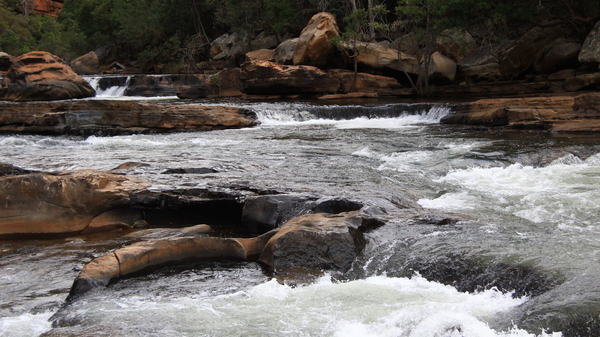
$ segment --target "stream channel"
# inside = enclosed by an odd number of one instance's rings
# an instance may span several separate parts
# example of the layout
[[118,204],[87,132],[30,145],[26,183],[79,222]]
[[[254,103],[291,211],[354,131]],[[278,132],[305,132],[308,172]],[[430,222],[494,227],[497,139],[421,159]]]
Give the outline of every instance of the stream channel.
[[[441,125],[438,120],[451,111],[451,104],[368,102],[338,105],[313,102],[263,102],[198,100],[179,103],[238,106],[255,111],[262,125],[240,130],[100,137],[0,135],[0,161],[27,169],[45,171],[88,169],[110,170],[126,162],[146,163],[128,173],[151,181],[153,189],[193,188],[228,189],[245,185],[248,189],[354,200],[376,210],[386,225],[367,233],[368,244],[348,273],[326,273],[307,282],[278,280],[264,271],[258,263],[214,262],[164,268],[149,275],[121,280],[65,303],[72,282],[85,263],[127,243],[128,238],[113,233],[45,240],[0,240],[0,336],[270,336],[554,336],[597,335],[600,324],[600,137],[593,135],[559,135],[542,132],[505,132]],[[425,214],[457,214],[459,222],[419,222],[407,215],[416,209]],[[215,174],[163,174],[169,168],[214,168]],[[173,97],[138,98],[114,97],[115,90],[94,99],[132,99],[179,102]]]

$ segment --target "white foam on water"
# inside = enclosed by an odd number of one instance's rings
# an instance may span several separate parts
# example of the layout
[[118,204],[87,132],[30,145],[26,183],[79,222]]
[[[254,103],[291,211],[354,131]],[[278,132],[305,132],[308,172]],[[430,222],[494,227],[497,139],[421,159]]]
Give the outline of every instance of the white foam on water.
[[37,336],[51,329],[51,323],[48,319],[53,315],[52,311],[39,314],[34,314],[26,313],[18,316],[10,317],[0,317],[0,337],[26,337]]
[[514,164],[507,167],[497,167],[485,168],[477,167],[452,171],[436,181],[454,190],[434,199],[422,199],[418,201],[424,207],[448,210],[493,209],[520,217],[536,223],[548,222],[561,226],[596,226],[600,200],[600,167],[588,163],[595,163],[596,157],[584,161],[574,156],[566,156],[556,160],[546,167],[536,167]]
[[492,330],[489,325],[497,315],[508,311],[525,302],[528,298],[516,298],[493,289],[477,293],[461,293],[452,287],[428,281],[421,277],[399,278],[377,276],[361,280],[339,283],[325,277],[310,285],[294,287],[271,280],[243,291],[211,297],[205,294],[196,298],[189,297],[170,299],[131,297],[108,301],[103,305],[111,307],[96,308],[90,307],[89,315],[103,315],[102,321],[135,329],[135,325],[151,325],[160,320],[161,326],[151,328],[155,333],[166,332],[179,336],[197,335],[240,336],[254,335],[259,336],[392,336],[396,337],[429,336],[534,336],[516,328],[506,332]]

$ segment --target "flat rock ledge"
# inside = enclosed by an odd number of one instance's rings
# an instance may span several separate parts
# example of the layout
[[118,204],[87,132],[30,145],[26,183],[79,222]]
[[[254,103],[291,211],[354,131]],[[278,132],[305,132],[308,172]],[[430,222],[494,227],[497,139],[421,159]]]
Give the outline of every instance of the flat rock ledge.
[[594,133],[600,132],[600,93],[585,93],[587,94],[543,97],[513,98],[483,99],[454,106],[455,113],[448,115],[441,120],[441,124],[461,124],[486,127],[499,127],[518,130],[545,130],[554,132]]
[[232,107],[170,104],[126,101],[79,100],[75,101],[30,102],[12,102],[0,101],[0,133],[9,134],[33,134],[56,135],[68,134],[79,135],[100,135],[104,136],[129,134],[195,131],[252,127],[258,124],[256,114],[250,110]]

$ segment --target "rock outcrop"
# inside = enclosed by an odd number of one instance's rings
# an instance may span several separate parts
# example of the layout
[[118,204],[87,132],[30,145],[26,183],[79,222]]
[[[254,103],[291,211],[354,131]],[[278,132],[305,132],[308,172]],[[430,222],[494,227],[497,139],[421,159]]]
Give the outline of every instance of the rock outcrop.
[[288,65],[292,65],[295,51],[299,42],[299,38],[295,38],[284,41],[280,44],[279,44],[275,50],[275,61],[278,63]]
[[266,61],[253,61],[244,63],[241,67],[241,91],[247,94],[258,95],[292,95],[299,94],[314,95],[328,93],[334,93],[338,91],[340,84],[338,80],[330,78],[325,72],[315,67],[309,66],[289,66]]
[[395,78],[377,75],[373,75],[364,73],[356,73],[356,83],[354,83],[355,73],[349,70],[333,69],[327,72],[330,77],[340,80],[340,92],[345,94],[351,91],[366,93],[390,94],[396,89],[401,87],[397,80]]
[[529,98],[484,99],[459,105],[455,108],[456,112],[445,117],[440,121],[444,124],[463,124],[490,127],[503,127],[513,129],[526,129],[547,130],[555,132],[600,132],[600,93],[590,93],[574,96],[535,97]]
[[30,52],[16,58],[9,70],[0,83],[0,100],[25,101],[56,100],[92,97],[96,94],[94,89],[82,78],[73,72],[74,71],[59,58],[47,52]]
[[328,66],[335,49],[330,40],[335,37],[339,37],[339,31],[335,17],[331,14],[322,12],[314,15],[309,22],[307,26],[303,29],[294,52],[293,61],[293,65],[307,65],[317,67],[324,67]]
[[42,102],[0,102],[0,133],[24,133],[58,135],[63,134],[90,135],[111,135],[162,132],[180,132],[249,127],[254,126],[258,123],[255,113],[245,109],[230,107],[147,103],[131,101],[76,100],[74,101]]
[[594,27],[585,40],[583,44],[582,48],[578,57],[578,62],[585,64],[600,64],[600,20]]
[[90,75],[99,73],[99,60],[97,54],[92,51],[88,53],[77,58],[71,62],[71,67],[77,74],[82,75]]
[[578,64],[578,56],[582,47],[581,43],[575,42],[561,42],[563,41],[549,45],[540,52],[534,65],[536,72],[542,74],[550,74],[563,69],[576,68]]
[[440,34],[436,40],[436,49],[445,56],[451,58],[456,62],[457,62],[473,52],[477,49],[477,44],[473,37],[466,31],[457,29],[447,29]]
[[421,66],[416,57],[399,51],[395,49],[389,48],[373,43],[362,43],[364,47],[364,51],[359,54],[357,58],[358,64],[363,67],[382,70],[391,70],[397,72],[412,74],[419,74]]
[[[127,208],[130,203],[130,193],[137,189],[148,187],[148,184],[136,178],[99,171],[89,170],[49,173],[35,173],[12,176],[7,176],[0,178],[0,237],[13,237],[37,235],[61,235],[79,233],[85,230],[98,216],[102,217],[103,212],[115,209]],[[105,225],[114,228],[114,217],[109,221],[105,221],[101,218],[96,220],[95,229]]]
[[569,37],[569,29],[559,25],[545,28],[539,27],[533,28],[519,39],[513,42],[502,55],[499,62],[500,67],[499,69],[503,76],[510,79],[522,76],[534,63],[541,51],[559,37],[565,38]]
[[210,55],[213,60],[217,60],[230,59],[243,62],[245,53],[250,50],[250,41],[248,35],[235,32],[231,34],[225,34],[214,40],[211,44]]
[[459,61],[457,65],[459,76],[469,82],[474,82],[487,81],[494,82],[503,75],[500,72],[500,58],[499,53],[507,47],[507,44],[495,44],[476,49],[476,50]]

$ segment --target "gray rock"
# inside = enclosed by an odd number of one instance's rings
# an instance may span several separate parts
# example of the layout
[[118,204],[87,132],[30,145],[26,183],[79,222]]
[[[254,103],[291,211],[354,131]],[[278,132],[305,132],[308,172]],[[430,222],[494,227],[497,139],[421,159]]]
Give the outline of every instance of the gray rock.
[[578,57],[578,62],[585,64],[596,64],[600,63],[600,20],[594,27],[585,40],[583,44],[582,48]]

